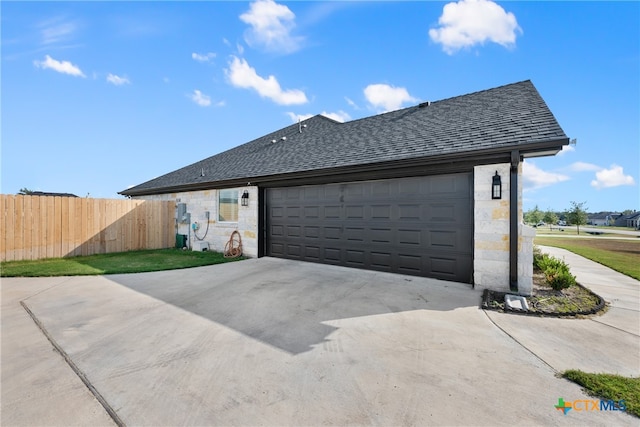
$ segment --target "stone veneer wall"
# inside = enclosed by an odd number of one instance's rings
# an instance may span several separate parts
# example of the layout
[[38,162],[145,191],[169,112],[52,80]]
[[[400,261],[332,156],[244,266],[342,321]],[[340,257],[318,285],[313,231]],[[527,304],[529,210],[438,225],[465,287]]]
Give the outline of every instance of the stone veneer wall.
[[[499,291],[509,291],[509,205],[510,181],[510,163],[481,166],[475,166],[474,171],[474,283],[476,289],[482,290],[486,288]],[[522,161],[519,166],[518,191],[518,286],[519,294],[530,295],[532,290],[533,258],[533,240],[536,230],[523,224],[522,201]],[[498,200],[491,199],[491,190],[492,178],[496,171],[501,176],[502,186],[502,199]]]
[[[223,252],[225,246],[234,230],[238,230],[242,238],[243,254],[248,257],[257,257],[258,251],[258,190],[256,186],[237,187],[239,195],[238,204],[238,222],[218,222],[218,193],[216,189],[155,195],[139,196],[138,199],[175,201],[176,203],[186,203],[187,210],[191,215],[191,223],[198,222],[200,227],[196,234],[204,240],[198,240],[195,236],[193,230],[189,233],[190,224],[177,223],[176,233],[190,235],[189,246],[194,250],[202,250],[202,242],[208,243],[209,250]],[[249,206],[241,206],[240,198],[245,189],[249,192]],[[209,229],[205,237],[207,225],[205,211],[209,211]]]

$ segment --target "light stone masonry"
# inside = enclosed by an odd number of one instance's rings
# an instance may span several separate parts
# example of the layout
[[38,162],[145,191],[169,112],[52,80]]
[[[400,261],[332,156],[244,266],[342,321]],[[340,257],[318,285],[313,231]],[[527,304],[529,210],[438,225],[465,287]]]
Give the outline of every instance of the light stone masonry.
[[[238,195],[238,222],[226,222],[218,220],[218,200],[219,190],[215,189],[135,197],[147,200],[160,200],[175,201],[177,210],[178,203],[185,203],[187,212],[191,214],[191,224],[183,223],[176,217],[176,234],[188,235],[188,246],[193,250],[198,251],[206,249],[219,252],[223,252],[232,233],[236,230],[240,233],[244,256],[251,257],[258,257],[258,190],[256,186],[237,187]],[[241,206],[241,197],[245,189],[249,194],[249,206]],[[195,223],[199,224],[198,230],[194,231],[191,226]],[[205,212],[210,212],[208,221]]]
[[[509,221],[510,163],[476,166],[474,170],[474,281],[476,289],[490,289],[500,291],[509,291],[509,238],[510,226]],[[522,164],[521,162],[518,172],[519,195],[518,204],[518,282],[519,294],[530,295],[532,290],[532,275],[533,239],[536,231],[522,223]],[[491,191],[492,179],[496,171],[501,176],[502,190],[502,199],[497,200],[491,199]]]

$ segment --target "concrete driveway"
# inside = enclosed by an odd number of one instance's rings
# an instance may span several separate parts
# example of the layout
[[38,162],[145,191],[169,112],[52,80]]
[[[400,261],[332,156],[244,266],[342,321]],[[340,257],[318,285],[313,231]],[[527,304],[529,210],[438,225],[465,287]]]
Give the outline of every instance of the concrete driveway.
[[[504,330],[538,328],[535,318],[505,315],[500,319],[479,309],[480,294],[465,284],[269,258],[261,258],[223,265],[147,274],[41,279],[3,279],[2,285],[2,425],[300,425],[587,425],[620,424],[637,425],[637,419],[620,412],[560,412],[553,407],[561,396],[566,401],[588,398],[577,385],[556,377],[556,367],[538,350],[525,347]],[[554,336],[565,335],[565,343],[585,338],[571,334],[571,327],[583,332],[583,320],[544,319],[555,322]],[[620,362],[637,375],[638,352]],[[623,343],[614,340],[601,343],[605,349]],[[597,359],[610,357],[606,350]]]

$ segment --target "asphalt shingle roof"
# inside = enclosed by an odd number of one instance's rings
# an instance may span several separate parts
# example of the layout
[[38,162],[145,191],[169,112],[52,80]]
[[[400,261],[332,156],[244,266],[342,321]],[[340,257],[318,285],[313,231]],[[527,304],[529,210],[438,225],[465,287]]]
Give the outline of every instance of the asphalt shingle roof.
[[536,143],[555,142],[559,145],[569,143],[566,135],[531,82],[526,81],[411,107],[344,123],[340,123],[320,115],[315,116],[302,122],[305,126],[299,133],[299,124],[295,124],[121,192],[126,195],[140,195],[173,191],[177,188],[214,187],[216,183],[235,180],[255,181],[262,177],[308,171],[352,167],[358,165],[426,158],[444,155],[471,155],[489,149],[521,149]]

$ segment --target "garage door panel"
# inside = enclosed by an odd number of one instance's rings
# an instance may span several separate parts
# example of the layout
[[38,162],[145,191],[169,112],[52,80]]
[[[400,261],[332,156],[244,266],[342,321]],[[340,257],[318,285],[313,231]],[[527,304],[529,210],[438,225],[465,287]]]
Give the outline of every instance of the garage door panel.
[[305,226],[304,229],[304,237],[308,239],[318,239],[320,235],[320,228],[316,226]]
[[330,247],[325,247],[324,250],[324,260],[327,261],[331,261],[339,263],[342,259],[341,252],[340,248]]
[[453,278],[455,276],[456,266],[456,259],[452,258],[434,257],[430,257],[429,260],[431,267],[431,271],[436,274],[449,276]]
[[346,250],[346,264],[349,266],[358,267],[360,268],[365,267],[366,256],[366,252],[363,250],[354,250]]
[[290,225],[286,227],[286,235],[287,239],[292,237],[297,238],[301,237],[302,226],[299,226]]
[[472,283],[472,200],[471,175],[466,173],[441,176],[418,177],[323,185],[304,186],[286,189],[267,189],[267,255],[384,271],[425,276]]
[[397,233],[398,244],[403,245],[407,245],[418,246],[422,244],[423,242],[422,236],[423,230],[417,229],[399,229]]
[[300,245],[293,244],[289,244],[287,245],[286,246],[286,252],[288,256],[293,258],[296,259],[301,259],[302,257],[302,246]]
[[450,230],[451,231],[437,230],[430,230],[429,234],[431,246],[440,247],[457,248],[457,232]]
[[321,260],[321,248],[317,246],[311,246],[307,245],[306,247],[305,245],[305,258],[306,258],[311,261],[317,262]]
[[398,254],[398,272],[406,274],[410,274],[419,275],[422,273],[422,258],[424,257],[413,255],[406,255]]
[[423,216],[423,210],[420,204],[414,203],[416,204],[400,204],[398,207],[398,220],[420,220]]
[[338,205],[334,206],[325,206],[324,209],[324,219],[341,219],[342,207]]
[[272,207],[270,210],[271,217],[274,218],[280,218],[284,216],[284,208],[282,207]]
[[364,215],[365,208],[361,205],[350,205],[352,206],[347,206],[345,207],[346,213],[346,219],[359,219],[361,220],[365,218]]
[[378,252],[372,251],[370,255],[371,262],[371,266],[377,269],[382,269],[385,271],[391,271],[392,259],[392,254],[388,252]]
[[318,219],[320,216],[320,207],[318,206],[305,206],[304,211],[304,215],[306,219]]
[[344,227],[344,231],[346,240],[353,242],[365,242],[365,228],[361,227]]

